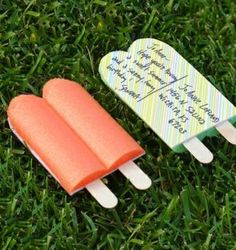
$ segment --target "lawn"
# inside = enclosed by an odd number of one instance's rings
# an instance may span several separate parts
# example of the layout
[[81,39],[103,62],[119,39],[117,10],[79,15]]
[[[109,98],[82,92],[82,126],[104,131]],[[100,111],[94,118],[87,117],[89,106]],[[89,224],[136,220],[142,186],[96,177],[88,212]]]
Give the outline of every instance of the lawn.
[[[115,1],[91,0],[44,1],[36,0],[0,0],[0,249],[8,249],[140,249],[144,250],[159,249],[236,249],[236,148],[225,141],[222,137],[206,138],[204,142],[214,154],[215,158],[212,164],[202,165],[191,157],[189,153],[177,154],[172,151],[123,103],[102,82],[98,72],[98,66],[101,59],[108,52],[114,50],[126,50],[136,38],[152,37],[170,44],[192,64],[234,104],[236,104],[235,63],[235,17],[236,4],[231,0],[150,1],[132,0]],[[119,204],[115,209],[105,210],[84,190],[70,197],[31,155],[12,134],[7,123],[6,109],[11,98],[22,93],[33,93],[40,96],[43,84],[52,77],[64,77],[81,83],[100,103],[142,146],[146,151],[146,155],[135,161],[153,179],[153,185],[148,191],[137,191],[118,171],[103,180],[119,198]]]

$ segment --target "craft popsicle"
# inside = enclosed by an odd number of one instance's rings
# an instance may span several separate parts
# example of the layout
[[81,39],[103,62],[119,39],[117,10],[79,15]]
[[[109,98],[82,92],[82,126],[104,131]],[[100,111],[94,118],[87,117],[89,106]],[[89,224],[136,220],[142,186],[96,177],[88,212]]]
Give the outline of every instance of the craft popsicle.
[[236,120],[236,109],[220,92],[177,52],[171,47],[163,42],[155,39],[148,38],[134,41],[127,52],[123,51],[113,51],[103,57],[99,66],[99,71],[104,82],[109,87],[138,115],[151,127],[153,131],[163,139],[167,145],[177,152],[188,150],[202,163],[208,163],[213,159],[213,155],[205,145],[200,141],[206,136],[214,134],[216,129],[231,143],[236,144],[236,130],[231,123]]
[[95,179],[104,174],[105,170],[102,164],[99,160],[76,134],[70,128],[44,99],[31,95],[21,95],[12,100],[8,109],[8,116],[11,126],[24,141],[40,158],[47,166],[47,167],[53,175],[60,183],[69,194],[73,194],[76,190],[85,185],[92,179]]
[[[143,149],[127,134],[117,125],[121,131],[119,135],[123,135],[121,145],[116,145],[118,153],[110,151],[105,153],[111,153],[106,160],[106,154],[97,155],[91,147],[71,127],[45,99],[31,95],[22,95],[13,99],[10,104],[8,110],[8,118],[10,126],[13,131],[20,140],[26,144],[32,153],[63,187],[70,195],[85,187],[98,201],[103,206],[109,208],[114,207],[117,203],[117,198],[99,179],[120,167],[120,164],[130,165],[132,171],[132,159],[136,158],[144,153]],[[138,168],[139,177],[144,177],[145,185],[141,185],[141,188],[148,188],[151,183],[149,178]],[[97,143],[98,146],[103,143],[102,138],[99,140],[94,137],[93,143]],[[83,106],[88,104],[85,98],[81,104]],[[105,126],[109,127],[107,119]],[[64,80],[52,80],[55,82]],[[86,117],[83,124],[86,125]],[[63,109],[63,104],[59,107]],[[88,96],[90,98],[89,94],[85,92]],[[97,104],[101,110],[103,109]],[[82,133],[86,130],[85,128]]]

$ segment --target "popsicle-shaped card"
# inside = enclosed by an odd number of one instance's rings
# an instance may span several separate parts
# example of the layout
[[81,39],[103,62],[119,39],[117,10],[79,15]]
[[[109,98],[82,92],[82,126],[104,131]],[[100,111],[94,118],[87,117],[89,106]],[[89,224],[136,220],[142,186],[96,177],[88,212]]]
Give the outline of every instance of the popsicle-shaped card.
[[125,175],[136,188],[141,189],[146,189],[151,185],[151,181],[148,176],[132,161],[144,154],[144,151],[92,97],[78,84],[69,80],[59,79],[54,79],[47,82],[43,89],[43,98],[32,95],[23,95],[13,98],[8,109],[8,119],[11,129],[20,140],[27,145],[31,152],[52,175],[70,195],[85,187],[102,206],[109,208],[114,207],[117,203],[117,198],[105,185],[100,179],[105,176],[118,169]]
[[155,39],[148,38],[134,41],[127,52],[123,51],[113,51],[103,57],[99,66],[99,71],[102,79],[142,120],[148,124],[157,135],[161,137],[164,142],[176,152],[180,152],[187,148],[200,162],[207,163],[213,160],[213,155],[200,140],[216,129],[231,143],[236,144],[236,130],[231,123],[236,120],[236,108],[205,78],[177,52],[170,46],[165,43]]

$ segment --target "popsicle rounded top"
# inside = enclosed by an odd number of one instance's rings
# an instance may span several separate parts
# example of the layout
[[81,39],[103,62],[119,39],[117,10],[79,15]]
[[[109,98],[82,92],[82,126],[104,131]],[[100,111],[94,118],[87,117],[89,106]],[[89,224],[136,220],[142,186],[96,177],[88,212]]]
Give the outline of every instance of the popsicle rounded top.
[[103,165],[103,164],[91,151],[87,146],[48,103],[42,98],[31,95],[22,95],[14,98],[10,103],[8,110],[8,117],[12,126],[29,147],[36,153],[45,164],[47,168],[60,183],[69,194],[72,194],[92,181],[106,174],[107,170]]
[[107,169],[114,169],[128,161],[136,158],[144,154],[144,150],[139,145],[98,103],[87,91],[78,84],[72,81],[63,79],[52,79],[45,84],[43,90],[43,97],[58,113],[99,158]]

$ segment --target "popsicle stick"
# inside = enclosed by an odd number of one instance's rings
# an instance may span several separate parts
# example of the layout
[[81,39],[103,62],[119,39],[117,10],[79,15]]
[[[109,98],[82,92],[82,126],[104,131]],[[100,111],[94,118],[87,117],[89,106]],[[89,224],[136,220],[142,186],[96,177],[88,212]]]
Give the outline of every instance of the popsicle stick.
[[96,180],[86,186],[86,188],[92,196],[96,199],[99,204],[105,208],[113,208],[117,205],[118,201],[117,197],[113,194],[107,186],[100,180]]
[[128,162],[122,165],[119,169],[122,174],[134,185],[137,189],[142,190],[148,189],[151,185],[152,183],[150,178],[132,161],[128,161]]
[[236,145],[236,129],[229,121],[225,121],[216,126],[216,128],[219,132],[226,140],[232,144]]
[[184,143],[183,144],[188,151],[199,161],[204,164],[209,163],[213,160],[213,155],[207,147],[196,137],[190,139]]

